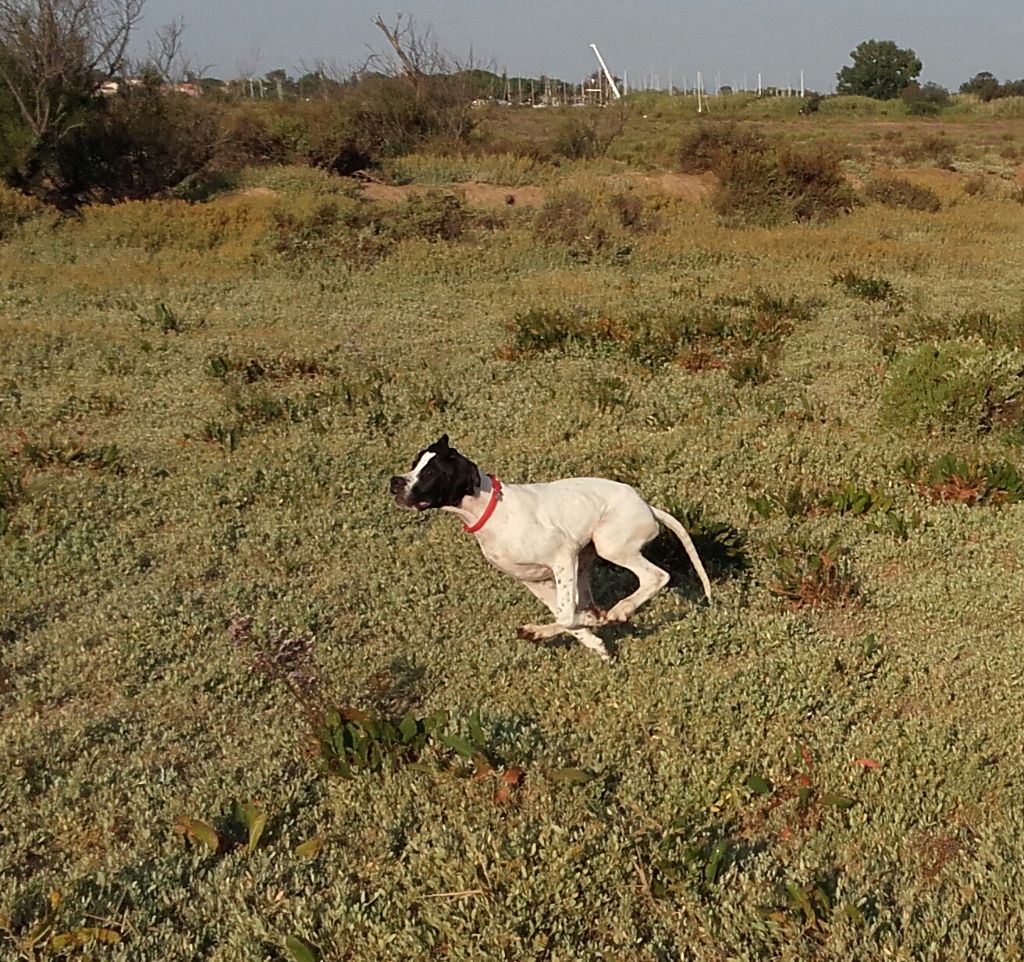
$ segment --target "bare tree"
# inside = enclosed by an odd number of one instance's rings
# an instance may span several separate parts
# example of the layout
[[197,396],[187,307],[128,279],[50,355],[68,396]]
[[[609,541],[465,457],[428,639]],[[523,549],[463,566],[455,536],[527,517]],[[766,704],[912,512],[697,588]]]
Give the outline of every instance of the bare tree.
[[472,75],[481,65],[474,63],[471,51],[468,61],[462,61],[441,48],[429,28],[419,29],[412,18],[398,14],[392,27],[378,15],[373,22],[384,35],[393,52],[393,56],[372,52],[360,72],[374,70],[407,83],[414,93],[416,101],[426,109],[431,125],[436,131],[454,142],[462,141],[474,126],[470,110],[473,96]]
[[149,69],[167,83],[177,84],[199,78],[210,69],[210,65],[199,66],[185,51],[183,40],[186,24],[181,16],[158,28],[147,44],[148,60],[141,67],[140,73]]
[[131,33],[141,16],[144,0],[0,0],[0,81],[6,86],[37,144],[55,143],[69,130],[73,111],[121,69]]
[[263,80],[260,75],[261,65],[263,59],[262,54],[258,46],[252,45],[248,50],[236,60],[236,68],[243,83],[243,92],[247,86],[249,98],[255,98],[255,88],[259,84],[260,96],[263,97]]

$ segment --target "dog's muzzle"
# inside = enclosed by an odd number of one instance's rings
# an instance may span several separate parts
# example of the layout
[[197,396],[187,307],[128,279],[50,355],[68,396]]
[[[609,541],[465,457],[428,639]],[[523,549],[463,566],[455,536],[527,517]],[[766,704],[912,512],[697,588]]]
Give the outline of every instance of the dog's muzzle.
[[389,488],[390,492],[394,498],[396,504],[399,508],[422,510],[426,507],[426,504],[419,504],[413,501],[411,497],[411,489],[407,478],[403,476],[393,476],[390,480]]

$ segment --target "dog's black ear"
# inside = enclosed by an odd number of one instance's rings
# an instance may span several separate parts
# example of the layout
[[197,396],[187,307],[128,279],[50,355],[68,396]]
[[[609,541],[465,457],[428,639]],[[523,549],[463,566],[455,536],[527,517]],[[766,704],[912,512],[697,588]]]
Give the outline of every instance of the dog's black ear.
[[443,450],[449,448],[449,438],[447,434],[445,434],[435,443],[438,448]]
[[477,465],[462,456],[458,461],[458,472],[456,478],[456,489],[460,497],[471,496],[477,492],[480,482],[480,473]]

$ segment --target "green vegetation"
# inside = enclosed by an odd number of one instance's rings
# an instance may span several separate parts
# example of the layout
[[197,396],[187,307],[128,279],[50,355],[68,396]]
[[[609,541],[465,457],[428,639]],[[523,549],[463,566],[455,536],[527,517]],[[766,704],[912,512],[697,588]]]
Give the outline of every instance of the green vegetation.
[[837,90],[840,94],[858,95],[880,100],[890,100],[898,96],[912,84],[921,73],[922,63],[913,50],[900,48],[892,41],[867,40],[859,44],[851,54],[852,64],[844,67],[837,74],[838,83]]
[[[1024,945],[1022,593],[1024,238],[1014,183],[1024,132],[967,94],[944,110],[941,135],[901,102],[829,97],[808,117],[794,98],[718,97],[714,123],[698,119],[692,98],[648,95],[622,126],[559,109],[474,108],[471,135],[454,144],[434,126],[387,156],[384,120],[422,116],[404,93],[378,114],[352,84],[337,101],[219,104],[217,146],[236,149],[163,198],[83,205],[72,217],[5,189],[0,201],[0,957],[27,960],[641,960],[953,958],[1001,962]],[[519,642],[515,628],[541,614],[535,599],[487,564],[453,519],[396,510],[386,480],[440,433],[508,483],[593,474],[626,480],[687,524],[716,584],[706,606],[677,543],[659,537],[648,550],[674,577],[630,626],[601,629],[618,653],[610,668],[576,645]],[[862,187],[897,175],[936,194],[936,211],[891,206]],[[593,584],[599,606],[632,590],[627,573],[597,564]],[[379,163],[373,178],[338,177],[353,144]],[[762,143],[765,163],[721,178]],[[782,204],[761,217],[761,194]]]

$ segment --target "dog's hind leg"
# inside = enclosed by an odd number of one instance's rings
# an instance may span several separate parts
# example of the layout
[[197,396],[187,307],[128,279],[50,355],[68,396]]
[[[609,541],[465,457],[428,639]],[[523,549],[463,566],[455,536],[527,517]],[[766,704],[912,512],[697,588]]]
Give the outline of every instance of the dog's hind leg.
[[595,532],[594,544],[597,552],[602,558],[633,573],[639,581],[637,589],[631,594],[614,605],[605,616],[605,623],[626,622],[638,608],[669,583],[670,577],[668,573],[652,563],[642,555],[641,550],[658,532],[657,522],[651,517],[651,525],[626,530],[625,536],[618,530],[607,530]]
[[[541,625],[525,624],[518,629],[518,637],[537,642],[548,640],[562,634],[569,634],[586,647],[594,651],[602,658],[608,660],[610,656],[602,640],[587,628],[569,628],[557,623]],[[553,580],[543,582],[524,582],[525,586],[557,617],[558,597],[558,590]]]

